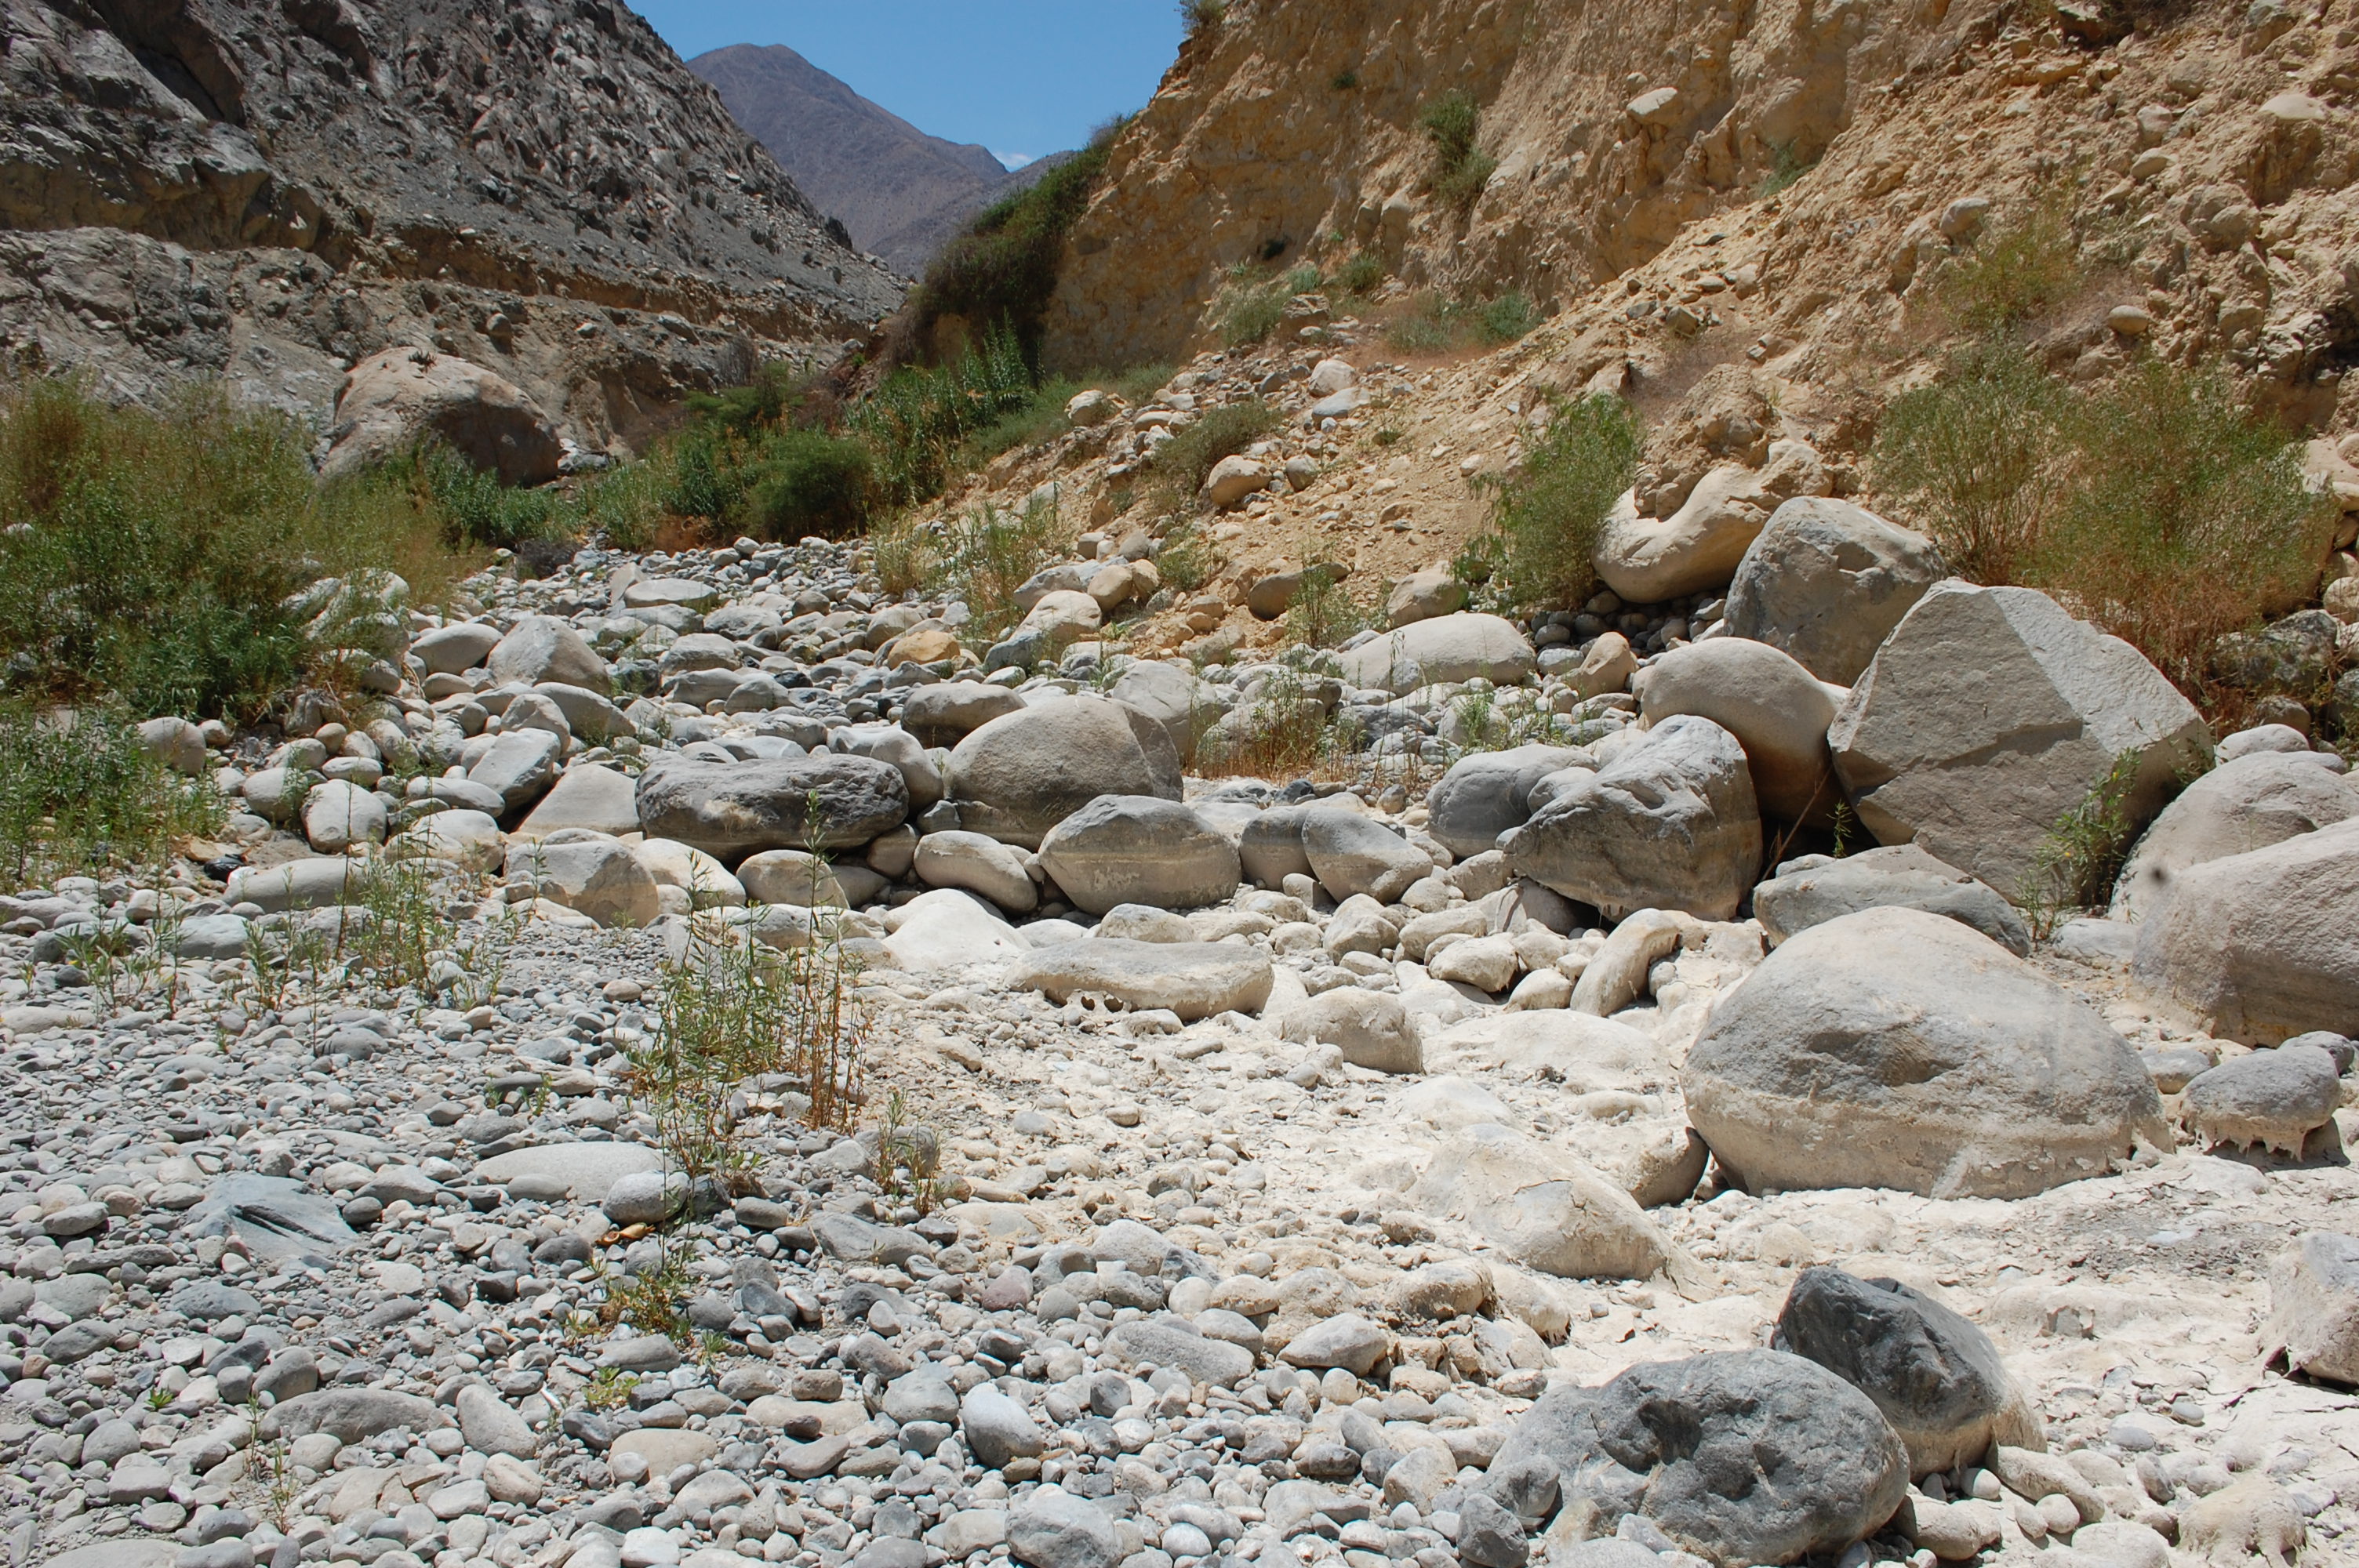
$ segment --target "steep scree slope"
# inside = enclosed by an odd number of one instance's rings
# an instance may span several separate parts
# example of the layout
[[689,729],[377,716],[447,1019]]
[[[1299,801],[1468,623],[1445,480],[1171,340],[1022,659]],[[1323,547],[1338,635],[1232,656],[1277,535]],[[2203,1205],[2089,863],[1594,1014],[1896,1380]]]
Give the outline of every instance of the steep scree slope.
[[640,18],[613,0],[510,5],[489,0],[0,0],[0,74],[11,109],[0,137],[0,337],[19,367],[82,367],[115,394],[141,397],[190,376],[213,376],[293,410],[326,410],[352,361],[396,343],[426,343],[486,364],[524,386],[573,438],[593,447],[645,435],[685,389],[742,376],[755,355],[843,338],[892,306],[899,286],[887,271],[831,238],[819,213]]

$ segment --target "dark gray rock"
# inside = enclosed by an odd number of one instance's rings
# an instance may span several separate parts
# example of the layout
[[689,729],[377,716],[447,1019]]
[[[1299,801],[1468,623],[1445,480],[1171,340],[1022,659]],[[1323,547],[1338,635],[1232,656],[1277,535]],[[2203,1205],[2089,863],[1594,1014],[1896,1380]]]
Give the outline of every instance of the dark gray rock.
[[324,1431],[348,1444],[361,1443],[398,1427],[419,1434],[456,1424],[449,1412],[429,1400],[379,1389],[358,1387],[337,1387],[299,1396],[276,1405],[265,1414],[260,1433],[265,1439],[293,1438]]
[[1540,1457],[1556,1465],[1563,1507],[1594,1506],[1601,1530],[1634,1513],[1649,1519],[1682,1548],[1728,1568],[1835,1553],[1880,1528],[1900,1505],[1909,1480],[1908,1452],[1867,1396],[1818,1365],[1780,1352],[1756,1349],[1636,1366],[1599,1389],[1564,1389],[1544,1395],[1517,1422],[1494,1461],[1495,1466]]
[[1301,823],[1301,846],[1313,875],[1336,901],[1364,893],[1387,904],[1397,902],[1409,886],[1438,870],[1430,856],[1380,822],[1353,811],[1315,806],[1305,812]]
[[1873,849],[1841,860],[1813,855],[1781,864],[1777,876],[1753,889],[1754,909],[1773,946],[1809,927],[1868,908],[1909,907],[1945,916],[1978,931],[2020,957],[2028,957],[2032,944],[2028,928],[2010,903],[1996,891],[1912,844]]
[[1482,1568],[1522,1568],[1530,1556],[1524,1524],[1515,1512],[1484,1492],[1467,1493],[1459,1503],[1460,1530],[1456,1544],[1461,1560]]
[[1567,767],[1593,765],[1589,753],[1574,748],[1531,744],[1499,752],[1473,753],[1453,763],[1430,792],[1428,831],[1454,854],[1463,859],[1493,849],[1500,834],[1523,825],[1531,816],[1527,797],[1541,778]]
[[1039,842],[1039,865],[1078,907],[1098,915],[1128,903],[1169,910],[1188,910],[1227,902],[1235,894],[1240,879],[1238,852],[1229,840],[1187,805],[1153,796],[1103,795],[1056,825]]
[[1113,1568],[1121,1559],[1120,1541],[1111,1516],[1093,1503],[1054,1486],[1042,1486],[1010,1509],[1007,1527],[1009,1548],[1016,1560],[1032,1568]]
[[1946,568],[1931,541],[1847,502],[1825,497],[1797,497],[1779,505],[1740,562],[1727,596],[1725,616],[1730,633],[1780,648],[1824,681],[1848,687],[1866,669],[1878,645]]
[[250,1318],[260,1314],[260,1303],[248,1292],[213,1280],[190,1282],[175,1290],[168,1299],[168,1304],[182,1315],[200,1322],[217,1322],[234,1317]]
[[325,1260],[358,1239],[332,1200],[292,1179],[236,1173],[215,1178],[205,1199],[189,1211],[178,1234],[187,1237],[221,1236],[241,1241],[257,1260],[277,1262],[303,1259]]
[[1285,876],[1294,874],[1311,875],[1311,865],[1302,843],[1302,824],[1309,808],[1301,806],[1281,806],[1265,811],[1246,823],[1238,843],[1242,874],[1246,880],[1271,890],[1279,887]]
[[838,849],[859,846],[901,825],[908,814],[909,795],[903,772],[887,762],[849,754],[832,753],[795,759],[724,763],[685,759],[660,762],[641,776],[636,800],[647,837],[672,838],[733,863],[750,854],[777,849]]
[[1994,1443],[2022,1448],[2045,1447],[2038,1424],[1988,1336],[1970,1321],[1894,1280],[1860,1280],[1836,1268],[1814,1267],[1799,1271],[1778,1319],[1772,1347],[1802,1357],[1836,1374],[1871,1398],[1908,1449],[1914,1476],[1980,1460]]

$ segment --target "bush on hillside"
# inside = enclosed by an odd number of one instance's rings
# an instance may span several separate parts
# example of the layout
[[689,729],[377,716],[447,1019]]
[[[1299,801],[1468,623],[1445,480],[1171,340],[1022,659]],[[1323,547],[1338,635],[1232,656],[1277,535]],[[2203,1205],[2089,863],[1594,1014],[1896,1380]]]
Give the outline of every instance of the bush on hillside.
[[1497,168],[1497,160],[1480,147],[1480,110],[1472,96],[1462,89],[1451,89],[1428,103],[1420,113],[1418,123],[1432,146],[1436,159],[1430,184],[1438,196],[1461,211],[1471,209]]
[[1555,403],[1547,429],[1527,440],[1521,466],[1509,473],[1483,481],[1493,497],[1493,532],[1462,559],[1460,574],[1493,589],[1491,598],[1519,607],[1577,607],[1594,593],[1597,582],[1593,558],[1615,501],[1633,484],[1645,439],[1637,416],[1618,398],[1596,395]]
[[1222,459],[1241,453],[1277,427],[1279,416],[1257,398],[1211,409],[1156,450],[1152,462],[1169,505],[1176,509],[1191,503],[1212,470]]
[[914,505],[940,494],[962,464],[962,449],[972,437],[1035,405],[1039,390],[1016,331],[1004,324],[984,331],[978,346],[953,363],[938,369],[912,364],[894,371],[875,388],[853,418],[853,430],[866,442],[874,458],[876,481],[886,498],[896,505]]
[[2140,649],[2185,690],[2201,696],[2212,643],[2297,600],[2315,580],[2332,520],[2304,487],[2293,444],[2281,428],[2242,406],[2223,379],[2150,361],[2088,394],[2076,393],[2002,342],[1957,356],[1938,383],[1897,400],[1887,414],[1874,454],[1874,482],[1896,512],[1932,537],[1959,573],[1986,584],[2016,583],[2045,589]]

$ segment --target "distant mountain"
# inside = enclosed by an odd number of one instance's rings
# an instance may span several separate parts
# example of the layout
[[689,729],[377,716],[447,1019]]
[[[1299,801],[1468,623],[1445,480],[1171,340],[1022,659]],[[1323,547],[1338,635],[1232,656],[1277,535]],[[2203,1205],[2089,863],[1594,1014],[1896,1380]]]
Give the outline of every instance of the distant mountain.
[[846,225],[857,247],[878,256],[905,276],[918,276],[935,252],[977,211],[1038,178],[1057,161],[1046,158],[1010,172],[985,148],[929,135],[876,104],[786,46],[737,45],[709,51],[688,61],[690,70],[713,86],[738,124],[766,147],[814,204]]

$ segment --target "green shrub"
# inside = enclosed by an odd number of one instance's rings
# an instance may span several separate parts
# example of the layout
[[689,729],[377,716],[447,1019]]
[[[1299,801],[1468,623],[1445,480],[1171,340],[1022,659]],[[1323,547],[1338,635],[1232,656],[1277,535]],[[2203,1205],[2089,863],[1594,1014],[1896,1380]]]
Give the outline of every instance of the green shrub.
[[610,548],[642,552],[654,545],[660,526],[669,513],[666,499],[677,483],[675,449],[667,444],[658,446],[639,461],[618,465],[592,477],[582,488],[581,499],[584,523],[600,533]]
[[2019,222],[1993,234],[1942,269],[1935,283],[1935,295],[1943,308],[1971,331],[1984,332],[2048,316],[2079,290],[2086,277],[2070,216],[2069,195],[2060,189],[2034,206]]
[[1214,466],[1224,458],[1241,453],[1277,427],[1280,416],[1258,398],[1210,409],[1156,451],[1152,462],[1169,502],[1175,506],[1191,503]]
[[1799,154],[1796,144],[1790,141],[1775,146],[1772,168],[1756,188],[1756,199],[1765,200],[1775,196],[1795,184],[1813,165]]
[[1530,297],[1517,290],[1485,300],[1451,300],[1435,293],[1421,294],[1386,325],[1388,346],[1412,353],[1445,353],[1473,347],[1499,347],[1525,337],[1538,325],[1541,319]]
[[1640,422],[1628,406],[1616,398],[1599,395],[1555,404],[1548,429],[1527,442],[1522,465],[1511,474],[1485,479],[1493,498],[1495,541],[1483,556],[1489,575],[1503,580],[1506,596],[1518,606],[1579,606],[1596,590],[1593,554],[1614,504],[1634,481],[1645,438]]
[[874,468],[868,449],[862,442],[821,431],[790,427],[774,432],[762,442],[749,466],[744,503],[734,520],[758,539],[791,540],[809,535],[840,537],[860,531],[868,518]]
[[1025,612],[1016,604],[1016,589],[1056,557],[1071,543],[1056,506],[1036,502],[1018,513],[1006,513],[986,503],[965,514],[947,527],[930,578],[938,588],[967,602],[981,631],[993,636],[1019,622]]
[[112,868],[156,869],[168,858],[176,838],[218,831],[223,808],[209,781],[183,779],[170,773],[143,748],[132,722],[122,710],[103,706],[42,718],[23,706],[0,708],[0,885],[11,889],[49,881],[60,875],[101,873]]
[[1334,287],[1346,297],[1366,297],[1383,284],[1387,275],[1386,265],[1378,254],[1364,251],[1355,254],[1337,269],[1332,281]]
[[1462,89],[1452,89],[1427,103],[1418,121],[1434,148],[1436,165],[1430,182],[1437,195],[1462,211],[1472,207],[1495,171],[1496,160],[1479,147],[1480,111],[1473,97]]
[[1011,449],[1041,446],[1071,427],[1064,411],[1069,401],[1082,389],[1079,384],[1060,377],[1046,380],[1028,395],[1028,401],[977,430],[968,440],[969,455],[977,463],[987,462]]
[[892,504],[913,505],[938,495],[962,464],[962,448],[972,436],[1034,406],[1038,387],[1015,329],[1003,325],[984,332],[979,348],[942,369],[909,364],[893,372],[877,386],[853,418],[853,427],[873,452],[877,486]]
[[1538,313],[1529,297],[1519,291],[1512,291],[1479,305],[1474,313],[1479,331],[1485,342],[1496,346],[1518,341],[1530,333],[1540,320]]
[[437,518],[445,544],[451,548],[515,548],[528,540],[558,537],[568,531],[568,505],[560,492],[546,489],[513,489],[503,486],[495,473],[475,468],[466,458],[440,444],[427,446],[416,459],[416,471],[429,506]]
[[1951,571],[1988,585],[2015,582],[2060,498],[2052,475],[2063,443],[2065,388],[2010,342],[1991,339],[1952,356],[1937,383],[1902,395],[1887,406],[1872,459],[1875,487],[1904,516],[1933,539]]
[[1374,611],[1353,599],[1341,581],[1339,573],[1321,564],[1308,568],[1301,585],[1285,617],[1288,645],[1325,649],[1336,645],[1375,622]]
[[139,713],[209,713],[255,708],[301,674],[310,651],[287,599],[319,578],[369,567],[397,568],[420,588],[435,574],[437,523],[408,478],[371,476],[321,489],[309,465],[310,433],[278,413],[234,406],[218,387],[192,391],[155,410],[108,406],[72,380],[49,379],[0,386],[0,687],[22,696],[76,699],[108,692]]
[[1066,234],[1088,206],[1126,120],[1121,118],[1095,131],[1085,146],[1026,189],[990,207],[932,260],[906,309],[909,341],[923,345],[942,316],[957,316],[977,328],[1002,323],[1012,331],[1028,361],[1037,362],[1046,310],[1054,290]]
[[1227,17],[1228,0],[1180,0],[1178,8],[1188,38],[1193,38],[1217,29]]
[[1954,570],[1985,584],[2017,583],[2045,589],[2137,647],[2191,695],[2203,693],[2207,654],[2217,637],[2249,625],[2302,591],[2322,557],[2330,518],[2304,487],[2293,446],[2283,430],[2242,406],[2223,379],[2149,361],[2087,395],[2077,394],[2003,343],[1993,342],[1953,359],[1943,380],[1896,401],[1878,437],[1872,474],[1894,510],[1931,535]]

